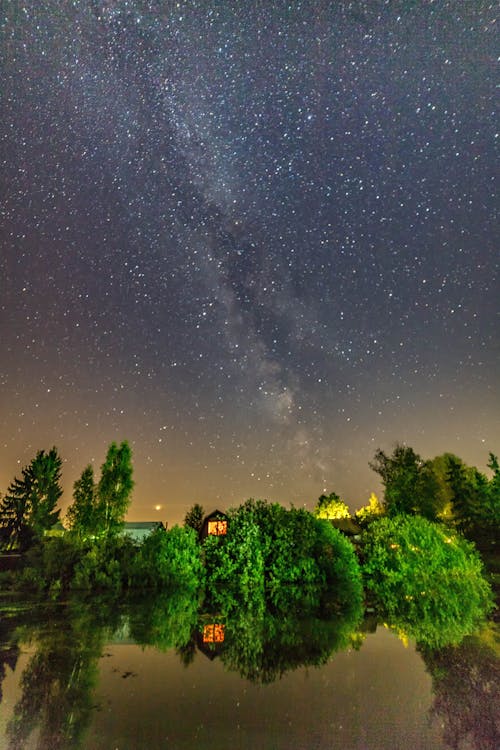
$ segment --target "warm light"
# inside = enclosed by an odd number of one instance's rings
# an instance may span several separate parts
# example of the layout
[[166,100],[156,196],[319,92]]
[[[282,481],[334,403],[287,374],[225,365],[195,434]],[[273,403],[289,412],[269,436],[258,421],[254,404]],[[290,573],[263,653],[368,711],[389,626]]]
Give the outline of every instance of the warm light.
[[208,521],[208,535],[225,535],[227,532],[227,521],[223,520]]
[[160,505],[156,505],[155,508],[156,511],[160,511],[162,508],[162,506]]
[[203,643],[220,643],[224,641],[225,633],[225,624],[210,624],[204,626],[203,633]]

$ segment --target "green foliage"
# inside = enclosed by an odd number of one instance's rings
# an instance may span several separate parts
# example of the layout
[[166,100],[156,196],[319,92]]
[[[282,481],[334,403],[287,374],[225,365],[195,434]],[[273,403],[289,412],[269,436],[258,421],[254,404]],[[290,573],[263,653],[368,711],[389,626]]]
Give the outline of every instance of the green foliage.
[[303,587],[288,586],[284,588],[284,595],[280,607],[271,606],[263,601],[261,606],[254,606],[250,609],[234,607],[229,614],[224,613],[225,625],[225,641],[220,657],[226,668],[255,683],[266,684],[273,682],[287,672],[305,666],[319,666],[326,663],[333,653],[350,645],[362,616],[362,608],[360,602],[348,612],[343,612],[341,616],[325,615],[322,597],[312,595],[307,614],[295,605],[303,596],[298,589]]
[[422,643],[435,646],[459,643],[466,634],[473,632],[491,607],[491,590],[483,575],[482,563],[473,545],[443,526],[432,523],[421,517],[400,516],[393,518],[386,517],[372,523],[362,540],[365,561],[363,567],[366,588],[372,595],[381,612],[391,625],[401,629]]
[[447,478],[451,494],[451,501],[453,512],[453,520],[458,529],[465,534],[474,538],[485,533],[493,538],[497,535],[500,522],[500,475],[497,458],[494,454],[490,453],[488,467],[494,472],[491,481],[475,468],[466,466],[463,461],[455,456],[449,456]]
[[125,515],[130,503],[132,490],[134,485],[132,478],[133,472],[131,458],[131,450],[127,441],[123,441],[118,447],[114,442],[109,446],[105,462],[101,468],[101,475],[97,490],[98,502],[98,514],[102,532],[107,535],[118,534],[123,527]]
[[188,647],[196,630],[198,619],[198,600],[190,590],[178,588],[170,590],[145,599],[134,601],[127,610],[130,626],[130,632],[135,641],[141,645],[153,646],[162,651],[174,648],[181,652]]
[[135,558],[137,554],[137,546],[128,536],[107,536],[96,541],[86,543],[82,548],[82,552],[74,569],[74,576],[71,582],[71,589],[75,591],[106,591],[118,594],[129,586],[135,570]]
[[350,512],[348,506],[340,498],[336,493],[333,492],[328,495],[322,494],[319,498],[313,512],[317,518],[330,520],[350,518]]
[[158,529],[145,539],[140,548],[134,566],[133,581],[136,587],[141,587],[153,589],[172,589],[179,588],[195,592],[203,585],[203,567],[196,532],[191,527],[183,527],[175,526],[169,530]]
[[390,456],[380,449],[376,451],[374,461],[370,463],[370,467],[380,475],[384,484],[384,503],[386,512],[390,516],[401,514],[418,514],[434,521],[442,509],[439,504],[440,498],[438,484],[429,461],[425,461],[409,447],[398,444]]
[[254,599],[261,602],[264,590],[264,553],[258,517],[262,507],[259,503],[248,501],[242,508],[228,512],[228,534],[223,538],[208,536],[203,543],[203,549],[207,580],[206,589],[208,607],[214,610],[221,609],[229,609],[233,606],[241,606],[248,607]]
[[196,503],[190,508],[186,514],[184,521],[184,525],[192,528],[198,533],[199,533],[203,524],[205,513],[203,508],[200,504]]
[[67,514],[67,522],[70,529],[80,538],[84,538],[90,535],[97,535],[100,525],[97,504],[97,494],[94,479],[93,467],[89,464],[84,470],[80,478],[74,482],[73,497],[73,503],[69,508]]
[[58,501],[62,494],[60,483],[62,461],[58,454],[57,450],[54,446],[47,454],[42,450],[37,452],[35,457],[28,466],[22,469],[22,478],[15,478],[8,488],[7,492],[0,505],[0,525],[6,529],[6,535],[9,539],[8,546],[28,547],[36,537],[40,537],[55,524],[59,517],[59,511],[55,509]]
[[293,590],[299,598],[293,605],[305,611],[310,607],[311,595],[315,598],[333,590],[339,607],[361,601],[362,595],[359,566],[352,546],[330,523],[317,519],[310,513],[302,509],[285,509],[281,505],[249,500],[239,508],[228,512],[228,533],[224,539],[207,538],[203,544],[206,565],[208,602],[214,609],[223,608],[229,612],[232,606],[248,608],[265,600],[277,607],[290,600],[289,588],[299,583]]
[[355,520],[362,528],[366,528],[372,522],[383,515],[384,510],[375,493],[372,492],[370,496],[368,504],[359,509],[355,514]]

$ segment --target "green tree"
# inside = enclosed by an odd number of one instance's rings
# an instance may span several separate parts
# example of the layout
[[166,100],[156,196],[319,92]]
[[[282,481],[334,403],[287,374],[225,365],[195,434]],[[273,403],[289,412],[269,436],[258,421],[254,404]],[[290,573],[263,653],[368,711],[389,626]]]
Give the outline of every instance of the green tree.
[[336,493],[333,492],[328,495],[323,494],[319,497],[313,512],[317,518],[328,520],[343,519],[350,518],[350,512],[348,506],[340,498]]
[[378,499],[377,494],[371,492],[368,504],[359,509],[355,514],[355,519],[361,527],[366,527],[373,521],[382,516],[384,512],[384,510]]
[[484,619],[492,604],[491,590],[483,574],[481,558],[472,544],[446,527],[417,516],[397,516],[392,518],[385,517],[373,522],[362,537],[363,571],[366,588],[372,595],[379,610],[389,624],[414,637],[418,642],[434,647],[459,643],[465,635],[472,633]]
[[316,518],[304,509],[285,509],[282,505],[249,500],[241,506],[228,512],[228,533],[221,539],[207,538],[203,546],[207,571],[207,588],[212,606],[230,611],[229,600],[237,607],[252,608],[252,603],[264,600],[279,608],[284,600],[290,605],[291,589],[300,599],[292,603],[304,613],[310,610],[311,602],[333,590],[338,607],[361,601],[362,595],[359,566],[351,543],[329,523]]
[[383,450],[378,449],[375,454],[374,461],[370,463],[370,467],[381,476],[384,486],[384,503],[386,512],[390,517],[401,513],[410,514],[419,514],[431,520],[435,519],[440,511],[439,500],[438,484],[429,461],[424,461],[411,447],[397,444],[391,455],[387,455]]
[[498,529],[500,525],[500,466],[497,456],[490,452],[489,457],[488,468],[494,473],[488,485],[488,502],[486,512],[487,518],[486,520],[488,525],[494,529]]
[[123,527],[124,519],[131,500],[131,494],[134,484],[132,477],[133,471],[131,459],[131,450],[127,441],[123,441],[119,446],[114,442],[109,446],[105,462],[101,468],[101,475],[97,490],[97,508],[101,532],[107,535],[117,534]]
[[60,483],[62,461],[54,446],[47,454],[44,450],[39,451],[28,466],[22,469],[22,478],[15,478],[9,487],[0,507],[0,525],[6,528],[10,546],[16,545],[27,546],[34,537],[41,537],[45,531],[50,529],[59,518],[60,511],[55,508],[62,494]]
[[69,507],[66,518],[69,528],[80,538],[84,539],[88,536],[96,534],[100,526],[99,519],[99,511],[97,505],[97,494],[94,479],[93,467],[89,464],[83,471],[81,477],[74,482],[73,497],[73,504]]
[[195,530],[189,527],[174,526],[169,530],[158,529],[147,537],[142,544],[137,555],[134,566],[134,581],[138,587],[153,589],[167,589],[171,590],[179,588],[195,592],[201,588],[203,581],[203,567],[200,555],[200,549]]
[[198,534],[201,529],[205,515],[204,509],[200,504],[196,503],[189,509],[185,516],[184,521],[184,526],[190,527],[194,529]]
[[453,521],[459,530],[472,538],[495,535],[500,523],[500,475],[498,461],[495,455],[490,452],[488,466],[494,474],[490,480],[476,468],[467,466],[462,460],[455,456],[448,456],[448,462],[447,481],[450,489]]

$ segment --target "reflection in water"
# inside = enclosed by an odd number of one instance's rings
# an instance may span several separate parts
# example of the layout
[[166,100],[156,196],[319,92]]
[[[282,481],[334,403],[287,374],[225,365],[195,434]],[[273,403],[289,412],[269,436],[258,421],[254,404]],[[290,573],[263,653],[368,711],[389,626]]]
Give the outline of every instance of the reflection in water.
[[22,750],[31,734],[38,728],[37,748],[41,750],[80,747],[91,719],[93,705],[92,696],[98,677],[98,663],[105,637],[117,624],[110,611],[100,606],[90,609],[83,607],[51,607],[39,608],[37,622],[29,623],[26,613],[18,622],[10,622],[10,637],[16,649],[20,642],[34,645],[36,649],[21,677],[20,684],[22,694],[14,709],[6,731],[9,750]]
[[[360,623],[361,607],[352,608],[341,618],[334,603],[319,597],[314,607],[314,592],[290,589],[290,606],[269,606],[258,600],[245,609],[232,605],[227,612],[199,614],[197,601],[180,592],[112,608],[101,604],[88,607],[78,604],[41,607],[29,617],[27,612],[2,620],[0,648],[0,684],[9,667],[15,669],[21,645],[29,644],[35,649],[22,673],[19,683],[21,692],[7,724],[6,739],[8,750],[31,748],[60,750],[85,747],[85,735],[94,720],[96,705],[94,696],[99,674],[99,662],[105,642],[137,643],[164,651],[173,650],[186,667],[197,657],[215,659],[229,672],[236,673],[257,686],[267,685],[299,667],[325,665],[333,653],[349,647],[359,648],[363,641],[363,631],[374,630],[374,621]],[[498,727],[495,723],[498,703],[498,662],[494,650],[483,641],[469,638],[461,646],[440,651],[420,650],[432,679],[435,693],[433,711],[444,724],[444,738],[451,748],[458,748],[466,736],[475,750],[488,750],[498,746]],[[308,602],[307,615],[303,617],[297,603],[305,596]]]
[[427,668],[433,679],[434,702],[431,712],[442,722],[444,738],[449,747],[458,750],[467,739],[475,750],[498,750],[500,746],[500,645],[498,629],[491,626],[478,635],[467,637],[459,647],[448,647],[438,651],[424,648],[421,652]]

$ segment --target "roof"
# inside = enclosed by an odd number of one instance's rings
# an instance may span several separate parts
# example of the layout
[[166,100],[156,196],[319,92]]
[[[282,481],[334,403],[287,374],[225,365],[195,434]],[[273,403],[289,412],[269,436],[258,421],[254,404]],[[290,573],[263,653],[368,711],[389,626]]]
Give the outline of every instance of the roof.
[[136,522],[124,522],[124,530],[143,529],[145,530],[150,529],[155,529],[163,525],[161,521],[140,521]]
[[204,521],[211,519],[214,517],[218,517],[227,518],[227,516],[224,512],[217,509],[215,509],[215,510],[208,514],[204,517]]

